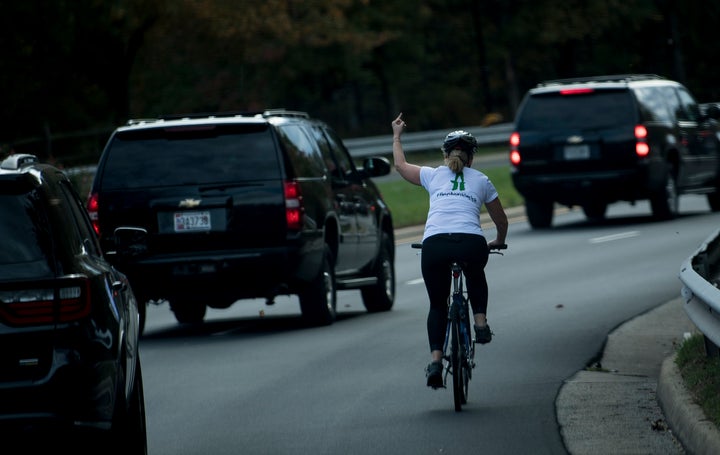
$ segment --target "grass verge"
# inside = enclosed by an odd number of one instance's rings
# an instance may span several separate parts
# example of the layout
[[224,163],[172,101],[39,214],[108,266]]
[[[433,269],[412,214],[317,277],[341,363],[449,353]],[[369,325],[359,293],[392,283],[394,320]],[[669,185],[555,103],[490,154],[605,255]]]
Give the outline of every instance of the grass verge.
[[708,357],[705,349],[704,338],[703,334],[695,334],[683,341],[680,346],[675,360],[686,388],[696,402],[703,410],[705,415],[716,427],[720,429],[720,382],[720,357]]

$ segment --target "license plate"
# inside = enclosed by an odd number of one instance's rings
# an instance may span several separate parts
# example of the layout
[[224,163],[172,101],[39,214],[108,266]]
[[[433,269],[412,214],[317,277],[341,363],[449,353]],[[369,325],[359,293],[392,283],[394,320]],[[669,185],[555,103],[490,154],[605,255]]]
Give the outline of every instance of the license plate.
[[211,230],[211,217],[209,211],[200,211],[196,212],[178,212],[174,213],[174,228],[175,232],[202,231],[207,231]]
[[567,160],[581,160],[590,158],[590,148],[586,143],[581,145],[568,145],[564,147],[564,158]]

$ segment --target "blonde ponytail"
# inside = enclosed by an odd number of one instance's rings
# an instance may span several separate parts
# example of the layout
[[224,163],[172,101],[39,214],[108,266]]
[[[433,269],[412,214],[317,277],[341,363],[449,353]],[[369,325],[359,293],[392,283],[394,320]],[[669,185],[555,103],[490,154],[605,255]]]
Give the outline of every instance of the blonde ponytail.
[[468,156],[466,152],[455,149],[457,150],[452,150],[449,154],[445,156],[445,161],[446,165],[450,168],[450,170],[457,174],[461,173],[465,166],[468,161]]

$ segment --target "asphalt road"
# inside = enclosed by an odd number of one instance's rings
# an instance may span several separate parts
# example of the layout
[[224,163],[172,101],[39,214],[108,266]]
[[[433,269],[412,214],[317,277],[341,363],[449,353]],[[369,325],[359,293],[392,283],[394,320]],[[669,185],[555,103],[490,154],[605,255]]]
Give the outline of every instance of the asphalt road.
[[558,454],[567,452],[555,411],[555,401],[562,384],[600,356],[608,334],[623,323],[679,295],[678,268],[717,225],[720,214],[710,214],[705,201],[697,196],[681,199],[682,216],[670,222],[653,222],[646,204],[611,206],[606,223],[588,224],[578,210],[559,215],[552,231],[534,231],[520,218],[511,225],[506,256],[492,257],[487,270],[491,285],[489,321],[496,336],[491,344],[481,347],[467,407],[460,413],[454,413],[451,390],[427,390],[423,370],[429,359],[425,333],[426,297],[419,271],[419,258],[406,237],[397,247],[397,300],[392,312],[367,315],[356,290],[339,294],[340,319],[330,327],[308,328],[301,326],[297,301],[292,298],[278,299],[274,307],[266,307],[263,301],[238,301],[231,309],[211,311],[206,323],[198,329],[178,326],[166,306],[151,307],[141,349],[145,384],[150,454],[244,453],[257,454],[360,454],[511,453]]

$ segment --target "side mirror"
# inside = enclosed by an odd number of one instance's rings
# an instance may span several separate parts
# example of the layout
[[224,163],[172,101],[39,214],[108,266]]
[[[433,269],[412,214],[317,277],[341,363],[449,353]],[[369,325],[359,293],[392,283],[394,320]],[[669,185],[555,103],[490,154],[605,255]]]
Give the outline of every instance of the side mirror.
[[707,108],[705,113],[707,117],[715,119],[719,119],[720,117],[720,108],[717,103],[711,103]]
[[133,259],[145,255],[147,252],[147,230],[136,227],[117,227],[114,232],[116,250],[116,254],[121,258],[126,259]]
[[389,160],[383,157],[368,157],[363,162],[363,166],[362,170],[364,174],[370,177],[376,177],[383,176],[389,174],[391,169],[391,165]]

